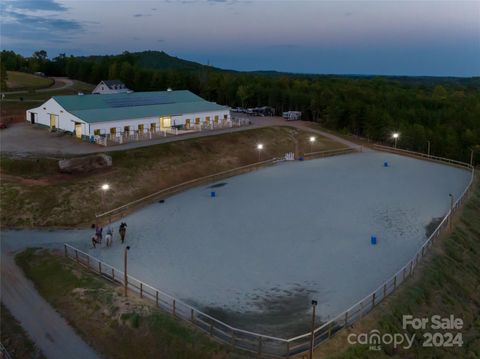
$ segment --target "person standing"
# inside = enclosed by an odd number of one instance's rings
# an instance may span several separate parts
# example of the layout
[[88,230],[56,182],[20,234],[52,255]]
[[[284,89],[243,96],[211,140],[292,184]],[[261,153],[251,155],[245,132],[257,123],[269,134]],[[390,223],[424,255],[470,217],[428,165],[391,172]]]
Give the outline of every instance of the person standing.
[[126,234],[126,230],[127,224],[124,222],[123,221],[120,225],[119,229],[119,233],[121,238],[122,245],[124,242]]

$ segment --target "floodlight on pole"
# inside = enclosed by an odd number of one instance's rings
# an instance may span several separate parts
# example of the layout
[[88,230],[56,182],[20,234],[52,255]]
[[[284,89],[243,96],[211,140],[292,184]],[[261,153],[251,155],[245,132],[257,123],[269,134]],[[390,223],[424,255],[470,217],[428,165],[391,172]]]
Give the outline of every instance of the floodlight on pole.
[[397,146],[397,141],[400,136],[401,135],[397,132],[394,132],[392,135],[392,136],[394,140],[394,148],[398,147]]
[[316,137],[315,136],[311,136],[309,139],[310,145],[310,152],[312,152],[312,146],[315,141],[316,141]]
[[259,163],[261,159],[261,151],[263,150],[264,146],[264,145],[260,143],[258,145],[257,143],[258,158]]
[[110,189],[110,188],[109,184],[106,183],[102,185],[101,188],[103,191],[106,191]]

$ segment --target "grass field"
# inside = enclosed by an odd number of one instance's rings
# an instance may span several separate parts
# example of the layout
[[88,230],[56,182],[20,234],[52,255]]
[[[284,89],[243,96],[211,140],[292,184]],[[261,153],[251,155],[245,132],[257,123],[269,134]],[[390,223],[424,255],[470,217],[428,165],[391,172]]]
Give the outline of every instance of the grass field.
[[46,88],[53,85],[54,81],[50,78],[38,76],[31,74],[22,72],[12,71],[7,71],[7,87],[9,91],[28,90]]
[[[480,251],[480,180],[476,180],[474,192],[458,218],[453,232],[435,244],[432,251],[416,273],[413,279],[409,279],[399,290],[368,315],[350,328],[339,333],[331,340],[320,347],[315,353],[315,358],[349,359],[362,358],[480,358],[480,263],[479,259]],[[423,334],[429,330],[417,330],[409,329],[405,331],[402,327],[402,317],[406,313],[420,318],[438,315],[445,318],[452,315],[463,320],[464,324],[462,329],[463,347],[423,347]],[[404,333],[415,334],[417,339],[410,350],[396,349],[391,345],[382,345],[380,351],[370,351],[368,345],[348,345],[347,336],[352,333],[367,333],[376,328],[382,333]]]
[[[80,92],[89,93],[95,88],[95,86],[81,81],[73,80],[73,86],[62,90],[55,90],[55,85],[48,91],[34,92],[35,87],[32,86],[28,87],[29,92],[9,95],[4,98],[8,101],[1,101],[1,117],[9,122],[12,121],[17,122],[25,120],[25,112],[26,110],[40,106],[45,101],[54,96],[75,95]],[[22,75],[28,75],[31,80],[35,81],[38,79],[46,80],[46,78],[20,73]]]
[[38,291],[77,331],[88,343],[106,358],[197,358],[234,358],[239,356],[231,353],[224,347],[210,340],[207,336],[136,298],[132,296],[125,298],[121,288],[103,280],[60,255],[44,250],[29,249],[16,256],[16,261],[29,279],[33,281]]
[[[262,155],[264,159],[282,156],[287,152],[292,151],[296,143],[306,143],[310,133],[287,127],[276,127],[250,130],[228,134],[180,141],[130,150],[110,153],[113,159],[113,167],[109,170],[88,175],[79,176],[60,174],[57,170],[57,161],[53,159],[39,159],[17,158],[2,156],[0,165],[2,175],[1,192],[1,223],[3,227],[47,227],[51,226],[68,227],[89,225],[100,208],[101,201],[99,185],[107,181],[112,187],[108,200],[108,207],[113,208],[159,190],[185,181],[258,161],[257,142],[262,142],[266,145]],[[337,143],[319,137],[317,145],[318,150],[325,150],[342,147]]]

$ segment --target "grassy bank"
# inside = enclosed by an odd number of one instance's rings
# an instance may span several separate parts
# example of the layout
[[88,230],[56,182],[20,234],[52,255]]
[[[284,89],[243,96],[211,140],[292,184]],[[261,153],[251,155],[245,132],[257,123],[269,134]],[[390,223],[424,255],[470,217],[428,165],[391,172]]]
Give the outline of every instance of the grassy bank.
[[[452,233],[445,236],[441,241],[436,243],[428,256],[412,279],[407,280],[398,291],[381,304],[371,313],[350,328],[339,333],[331,340],[318,348],[315,354],[315,358],[332,358],[339,359],[362,358],[480,358],[480,191],[480,181],[476,180],[473,194],[456,220],[456,225]],[[428,327],[424,330],[402,329],[402,315],[411,315],[420,318],[436,315],[446,318],[452,315],[463,320],[463,327],[460,331],[463,337],[463,345],[459,347],[424,347],[424,332],[445,333],[441,330],[433,330]],[[379,330],[382,335],[386,333],[402,333],[415,334],[416,339],[411,349],[395,348],[391,345],[381,344],[381,351],[370,350],[368,345],[350,345],[347,340],[349,334],[369,333],[373,329]],[[452,329],[451,333],[458,333]]]
[[47,77],[38,76],[31,74],[23,72],[13,71],[7,71],[7,85],[8,91],[29,90],[44,88],[54,85],[54,80]]
[[3,304],[1,305],[0,324],[1,342],[10,355],[14,358],[21,359],[45,359],[45,358],[40,351],[31,340],[18,322],[6,308]]
[[210,340],[207,336],[134,297],[124,298],[120,287],[103,280],[62,256],[46,250],[28,249],[16,256],[16,261],[41,294],[77,331],[88,343],[106,358],[217,358],[233,358],[239,355],[230,353],[222,346]]
[[[114,208],[164,188],[189,180],[252,163],[258,161],[257,143],[262,142],[265,147],[261,154],[261,159],[283,156],[287,152],[293,151],[296,145],[302,151],[300,144],[307,144],[309,133],[289,127],[272,127],[180,141],[112,153],[113,167],[106,171],[80,176],[61,174],[57,172],[55,159],[37,159],[2,157],[0,165],[2,175],[1,192],[1,222],[3,227],[72,227],[90,225],[94,220],[94,214],[110,208]],[[327,139],[319,138],[316,146],[319,151],[342,147],[340,145]],[[102,206],[100,185],[105,182],[109,183],[111,187]]]

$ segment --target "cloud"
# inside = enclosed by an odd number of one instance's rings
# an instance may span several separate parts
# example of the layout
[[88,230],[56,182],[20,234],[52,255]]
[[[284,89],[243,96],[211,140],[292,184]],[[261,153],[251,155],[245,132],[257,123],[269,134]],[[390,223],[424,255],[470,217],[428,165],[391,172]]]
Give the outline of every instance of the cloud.
[[68,9],[64,5],[59,3],[54,0],[8,0],[6,1],[4,0],[4,5],[8,6],[9,8],[23,10],[27,10],[35,12],[38,11],[65,11]]
[[299,45],[293,44],[276,44],[272,45],[266,46],[267,48],[274,49],[295,49],[300,47]]
[[53,42],[60,43],[72,38],[77,33],[84,31],[84,24],[79,21],[66,18],[65,15],[66,7],[52,0],[41,0],[34,1],[18,0],[16,1],[2,1],[1,6],[2,36],[4,39],[8,39],[23,43],[31,41],[39,42],[39,45]]

